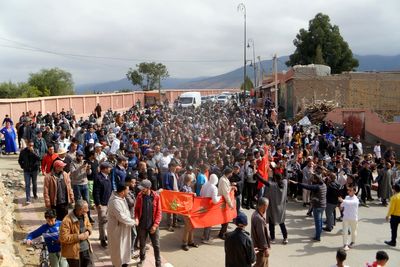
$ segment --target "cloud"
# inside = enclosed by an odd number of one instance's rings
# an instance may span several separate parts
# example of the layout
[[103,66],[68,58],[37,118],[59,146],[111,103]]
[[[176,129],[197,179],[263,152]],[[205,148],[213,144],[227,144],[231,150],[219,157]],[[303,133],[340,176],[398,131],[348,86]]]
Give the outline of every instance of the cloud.
[[[59,67],[72,73],[76,83],[83,83],[119,79],[124,76],[129,67],[133,67],[141,61],[161,61],[166,64],[172,77],[189,77],[217,75],[241,66],[243,59],[243,15],[236,10],[239,2],[228,0],[189,0],[185,1],[175,0],[150,0],[142,1],[122,0],[112,1],[100,0],[40,1],[21,0],[17,1],[0,1],[0,51],[2,58],[0,65],[0,81],[25,81],[31,72],[35,72],[43,68]],[[400,19],[396,13],[400,8],[400,1],[388,0],[383,3],[377,0],[347,0],[251,1],[244,1],[247,11],[247,37],[254,39],[256,55],[264,59],[270,59],[274,53],[285,55],[292,53],[294,49],[292,42],[300,28],[308,28],[308,22],[320,11],[330,16],[331,23],[339,26],[343,37],[348,42],[354,53],[391,55],[399,54],[400,35],[396,34]],[[20,43],[45,50],[73,54],[109,57],[104,59],[54,55],[27,50],[15,49],[22,47]],[[114,60],[110,57],[126,59]],[[5,38],[19,43],[3,40]]]

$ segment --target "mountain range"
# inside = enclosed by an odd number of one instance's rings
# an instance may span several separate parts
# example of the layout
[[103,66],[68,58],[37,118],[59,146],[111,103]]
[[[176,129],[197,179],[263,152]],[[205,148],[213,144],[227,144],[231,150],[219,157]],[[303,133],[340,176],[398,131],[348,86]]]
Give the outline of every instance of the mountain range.
[[[162,80],[161,84],[163,89],[206,89],[211,88],[215,89],[224,88],[239,88],[243,80],[243,66],[220,75],[209,77],[185,78],[169,78]],[[356,71],[400,71],[400,55],[392,56],[370,55],[355,55],[359,62],[359,66]],[[139,86],[133,86],[129,80],[125,78],[119,80],[100,83],[85,84],[76,86],[74,91],[78,94],[81,94],[97,92],[112,92],[124,89],[133,90],[140,90]],[[265,60],[261,62],[263,73],[272,73],[272,60]],[[288,59],[288,56],[278,57],[278,71],[282,71],[287,69],[285,63]],[[247,66],[247,75],[253,80],[254,75],[252,67]]]

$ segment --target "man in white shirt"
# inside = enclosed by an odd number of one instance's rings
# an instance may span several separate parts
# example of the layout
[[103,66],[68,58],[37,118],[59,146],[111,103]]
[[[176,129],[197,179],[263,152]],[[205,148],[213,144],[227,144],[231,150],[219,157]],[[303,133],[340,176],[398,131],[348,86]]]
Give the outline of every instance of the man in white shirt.
[[381,158],[381,142],[379,141],[377,141],[375,146],[374,147],[373,151],[374,151],[375,158],[375,162],[378,163],[379,163],[379,162]]
[[[354,246],[357,234],[358,220],[358,213],[359,199],[355,194],[354,187],[347,187],[347,194],[348,194],[344,200],[340,197],[339,200],[341,203],[340,207],[343,211],[343,225],[342,232],[343,236],[344,250],[348,250]],[[348,243],[348,232],[351,228],[351,244]]]
[[95,157],[99,164],[103,163],[102,162],[107,160],[107,155],[102,151],[103,147],[102,144],[98,143],[96,143],[95,146]]

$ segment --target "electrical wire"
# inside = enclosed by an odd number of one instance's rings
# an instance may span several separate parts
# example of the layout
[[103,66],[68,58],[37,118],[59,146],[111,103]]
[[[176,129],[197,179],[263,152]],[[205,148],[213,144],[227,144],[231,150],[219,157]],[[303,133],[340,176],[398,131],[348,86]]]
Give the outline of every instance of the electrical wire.
[[16,41],[6,38],[0,36],[0,40],[11,42],[19,45],[20,46],[2,45],[0,43],[0,47],[3,47],[31,51],[44,53],[61,56],[68,56],[80,58],[104,59],[105,60],[127,61],[134,62],[145,62],[154,61],[170,63],[205,63],[228,62],[241,62],[241,59],[193,59],[145,59],[133,58],[119,57],[101,56],[80,54],[60,52],[36,47],[32,46]]

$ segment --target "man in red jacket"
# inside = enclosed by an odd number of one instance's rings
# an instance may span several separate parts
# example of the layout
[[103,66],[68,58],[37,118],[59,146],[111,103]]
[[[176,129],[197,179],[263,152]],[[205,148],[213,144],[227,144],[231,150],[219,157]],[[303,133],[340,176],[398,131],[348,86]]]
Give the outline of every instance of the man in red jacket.
[[140,245],[140,261],[137,266],[143,266],[145,258],[146,248],[146,240],[148,235],[149,235],[153,246],[155,259],[156,267],[161,267],[160,247],[159,234],[159,225],[162,217],[160,197],[155,191],[151,190],[152,185],[150,181],[146,179],[141,182],[139,186],[140,192],[137,197],[135,209],[135,218],[137,221],[138,226],[137,228]]
[[58,158],[58,155],[59,154],[55,153],[54,146],[49,144],[47,153],[43,157],[41,165],[41,169],[44,176],[45,175],[51,172],[52,164],[53,164],[54,160]]

